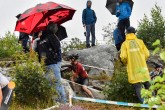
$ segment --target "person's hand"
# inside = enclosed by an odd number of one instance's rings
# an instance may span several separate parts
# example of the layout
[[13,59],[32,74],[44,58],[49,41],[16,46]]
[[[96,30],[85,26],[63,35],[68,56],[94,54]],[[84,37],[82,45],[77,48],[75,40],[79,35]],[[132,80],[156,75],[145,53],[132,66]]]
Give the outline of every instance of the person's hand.
[[117,13],[120,13],[120,10],[117,10]]
[[40,31],[38,35],[39,39],[42,35],[42,31]]

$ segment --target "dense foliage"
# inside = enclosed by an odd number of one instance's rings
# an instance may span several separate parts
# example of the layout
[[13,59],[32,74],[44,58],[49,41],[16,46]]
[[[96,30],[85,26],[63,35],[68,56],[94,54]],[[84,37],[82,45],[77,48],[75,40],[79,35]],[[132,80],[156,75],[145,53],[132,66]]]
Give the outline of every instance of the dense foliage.
[[18,52],[21,52],[22,51],[22,47],[21,46],[18,42],[18,40],[15,35],[9,32],[7,32],[4,37],[3,36],[0,40],[0,58],[8,58],[12,56],[14,54]]
[[[145,99],[145,103],[148,103],[150,107],[150,110],[152,106],[156,105],[160,106],[158,108],[158,110],[165,110],[165,75],[164,73],[163,77],[158,76],[152,81],[151,82],[151,86],[149,90],[142,89],[141,93],[143,98]],[[160,40],[157,40],[154,44],[153,42],[153,46],[156,46],[157,47],[154,52],[154,54],[159,53],[161,59],[165,62],[165,53],[164,49],[161,49],[160,44]],[[165,68],[163,72],[165,73]]]
[[120,61],[116,61],[115,68],[115,72],[111,80],[106,86],[104,90],[104,93],[107,97],[107,99],[115,101],[119,101],[132,102],[137,102],[137,100],[133,86],[128,82],[127,72],[126,71],[126,67],[122,65]]
[[85,42],[83,42],[78,38],[72,38],[70,42],[69,40],[69,43],[65,42],[62,42],[62,48],[64,53],[71,50],[77,49],[78,50],[86,48],[86,46]]
[[144,17],[139,23],[137,31],[137,36],[142,39],[143,39],[144,43],[149,47],[147,48],[153,49],[152,44],[152,43],[156,41],[156,39],[160,39],[161,41],[161,45],[160,43],[161,47],[163,47],[164,49],[165,45],[165,18],[163,17],[161,8],[159,6],[155,5],[156,6],[152,8],[151,13],[151,18],[145,15],[144,16]]
[[16,84],[15,92],[16,98],[15,96],[16,101],[17,101],[25,105],[28,105],[36,107],[38,104],[42,102],[43,104],[46,103],[50,103],[51,100],[52,102],[52,97],[54,97],[56,93],[55,90],[55,85],[51,83],[50,82],[45,76],[45,69],[44,65],[38,63],[37,57],[33,55],[32,59],[28,54],[23,54],[21,55],[15,55],[16,59],[16,65],[13,72],[14,72],[14,77]]

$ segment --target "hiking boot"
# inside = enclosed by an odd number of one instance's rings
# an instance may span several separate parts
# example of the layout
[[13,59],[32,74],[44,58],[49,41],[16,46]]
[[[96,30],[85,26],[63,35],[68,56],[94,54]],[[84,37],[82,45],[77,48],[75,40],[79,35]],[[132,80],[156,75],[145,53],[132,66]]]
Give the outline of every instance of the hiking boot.
[[91,47],[89,43],[88,45],[87,43],[86,48],[90,48]]
[[92,44],[92,47],[97,46],[94,44]]

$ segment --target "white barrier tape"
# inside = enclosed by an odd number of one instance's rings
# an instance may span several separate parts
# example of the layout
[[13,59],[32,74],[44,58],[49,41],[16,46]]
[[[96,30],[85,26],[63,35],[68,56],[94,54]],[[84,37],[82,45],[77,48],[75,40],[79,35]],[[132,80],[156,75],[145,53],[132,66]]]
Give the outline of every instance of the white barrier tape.
[[54,105],[56,106],[53,106],[49,108],[43,109],[44,110],[51,110],[59,107],[59,105]]
[[67,80],[65,81],[70,82],[80,86],[86,86],[86,87],[98,92],[102,92],[100,91],[88,86],[79,84],[75,82],[65,79],[63,80]]
[[[121,102],[113,101],[103,100],[90,98],[80,97],[73,97],[73,99],[75,99],[85,101],[95,102],[105,104],[109,104],[122,106],[135,107],[148,108],[149,108],[149,105],[147,104],[139,104],[133,103]],[[158,108],[158,106],[156,105],[151,108]]]
[[[100,68],[100,67],[93,66],[82,64],[83,66],[93,68],[101,70],[110,71],[114,72],[114,70],[112,70],[104,68]],[[71,62],[66,61],[69,63]]]

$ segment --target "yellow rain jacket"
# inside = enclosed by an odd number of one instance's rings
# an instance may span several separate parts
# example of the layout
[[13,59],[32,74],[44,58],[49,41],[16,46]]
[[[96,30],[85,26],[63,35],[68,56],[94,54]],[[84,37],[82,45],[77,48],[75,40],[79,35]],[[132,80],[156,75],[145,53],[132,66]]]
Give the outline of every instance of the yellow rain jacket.
[[123,63],[127,64],[128,79],[129,83],[134,84],[139,82],[143,82],[150,81],[150,78],[148,68],[146,62],[146,61],[150,54],[149,53],[149,52],[144,43],[142,40],[138,39],[134,33],[130,33],[132,34],[127,34],[126,39],[126,41],[122,44],[120,57]]

